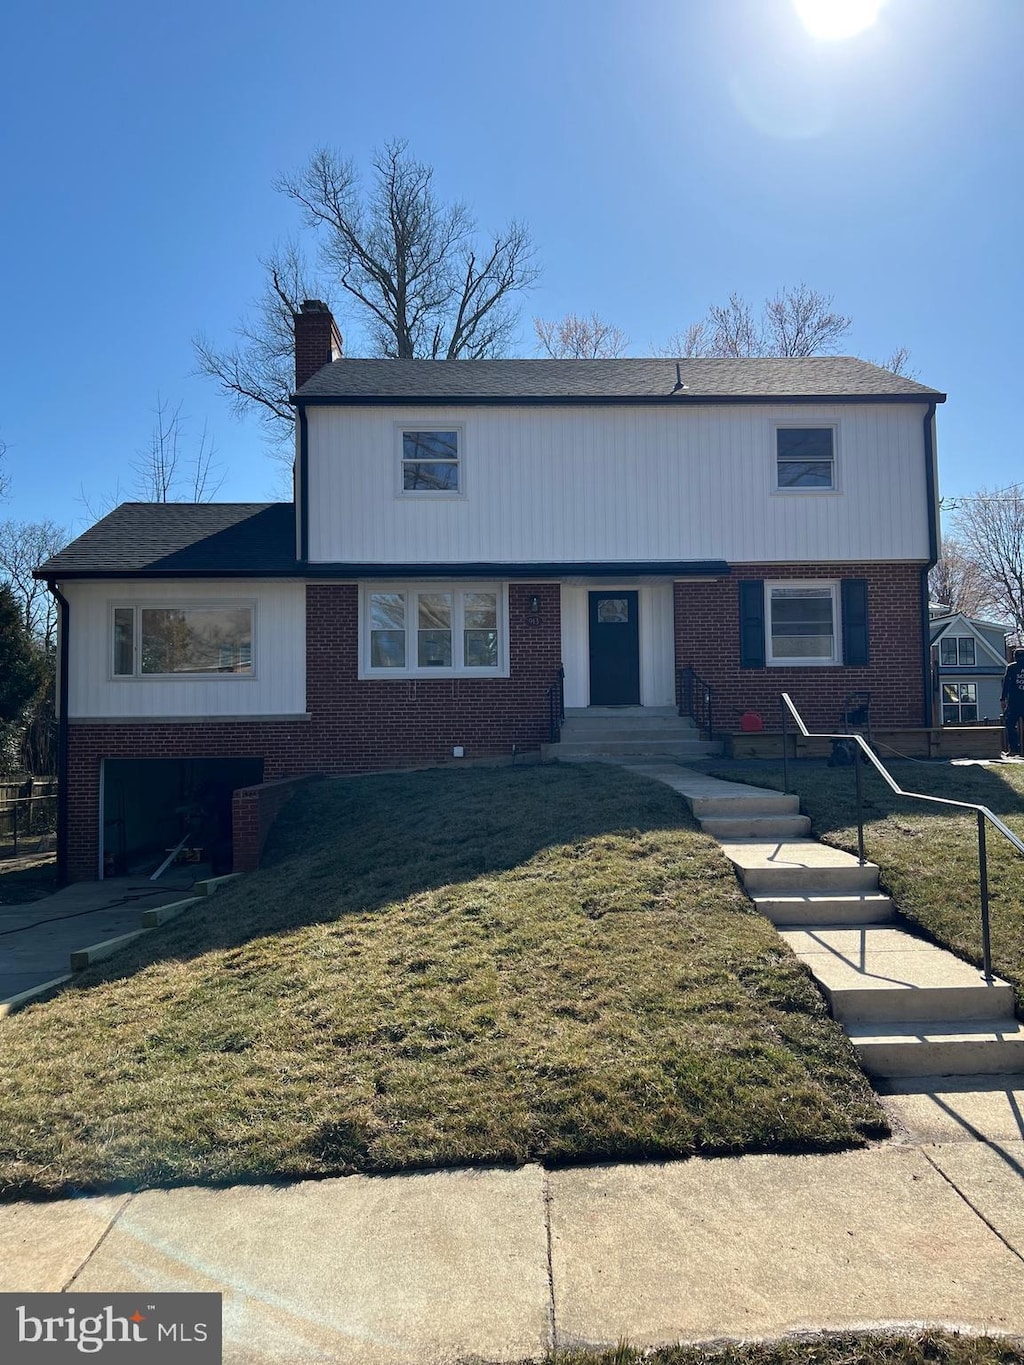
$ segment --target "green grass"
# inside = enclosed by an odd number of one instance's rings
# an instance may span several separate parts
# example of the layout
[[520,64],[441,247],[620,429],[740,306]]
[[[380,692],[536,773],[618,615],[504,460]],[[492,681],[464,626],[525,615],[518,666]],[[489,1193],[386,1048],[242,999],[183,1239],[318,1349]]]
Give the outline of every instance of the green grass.
[[[895,796],[871,768],[864,768],[866,855],[880,866],[880,880],[901,911],[937,941],[974,963],[981,963],[977,820],[973,812],[957,813]],[[1024,837],[1024,765],[968,766],[891,760],[883,753],[883,761],[901,787],[926,794],[986,805],[1020,837]],[[1024,1004],[1024,857],[990,826],[987,835],[993,963],[997,972],[1016,986],[1019,1004]],[[798,761],[790,764],[791,789],[799,794],[803,810],[811,817],[813,835],[840,848],[858,851],[854,770]],[[718,769],[719,777],[782,789],[782,765],[750,763]]]
[[7,1021],[0,1058],[0,1181],[7,1194],[189,1181],[233,1181],[472,1163],[565,1162],[710,1153],[839,1149],[887,1133],[885,1119],[841,1030],[828,1018],[818,993],[767,922],[753,913],[715,843],[695,828],[674,792],[616,769],[557,767],[402,774],[317,783],[296,797],[277,821],[267,866],[82,977],[72,989]]
[[643,1351],[623,1345],[608,1351],[569,1350],[552,1353],[544,1359],[543,1365],[1023,1365],[1024,1351],[1021,1341],[938,1331],[924,1331],[916,1333],[842,1333],[795,1337],[767,1342],[748,1342],[710,1346],[675,1346]]

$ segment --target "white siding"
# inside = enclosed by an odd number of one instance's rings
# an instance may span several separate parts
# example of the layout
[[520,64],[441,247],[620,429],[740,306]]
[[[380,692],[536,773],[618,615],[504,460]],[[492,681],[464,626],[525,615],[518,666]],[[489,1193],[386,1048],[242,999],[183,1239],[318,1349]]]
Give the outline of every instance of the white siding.
[[[69,713],[71,718],[193,717],[294,715],[305,713],[305,584],[240,580],[200,581],[141,581],[68,582],[62,589],[70,604],[70,680]],[[111,604],[255,603],[253,676],[170,680],[112,678]]]
[[[309,553],[314,561],[351,563],[508,562],[725,559],[733,563],[788,561],[927,560],[929,554],[922,405],[767,405],[695,407],[684,411],[657,407],[473,408],[310,408]],[[404,498],[398,491],[396,428],[421,424],[462,426],[464,497]],[[776,494],[772,421],[838,423],[837,492]]]
[[562,660],[565,671],[565,705],[569,707],[589,706],[589,591],[619,588],[637,590],[639,595],[640,679],[641,705],[646,706],[673,705],[675,689],[674,658],[673,587],[671,582],[648,583],[637,580],[603,581],[586,584],[564,581],[561,590],[561,616]]

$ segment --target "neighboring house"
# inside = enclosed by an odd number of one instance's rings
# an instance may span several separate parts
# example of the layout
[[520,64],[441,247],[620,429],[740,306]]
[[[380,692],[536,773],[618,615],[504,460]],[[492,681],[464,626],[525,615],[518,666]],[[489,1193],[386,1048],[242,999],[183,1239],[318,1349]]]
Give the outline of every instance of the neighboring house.
[[944,725],[966,724],[986,720],[998,724],[1001,714],[1000,698],[1003,674],[1007,665],[1006,648],[1006,628],[1000,624],[967,617],[941,606],[930,608],[930,631],[933,679],[937,702],[936,718]]
[[855,359],[406,361],[339,359],[340,342],[329,311],[312,302],[296,317],[297,452],[295,505],[131,504],[119,508],[37,571],[61,594],[67,819],[62,847],[70,877],[94,877],[128,849],[171,844],[184,795],[292,774],[350,772],[536,750],[549,736],[549,691],[563,665],[567,706],[673,706],[680,670],[693,667],[713,690],[717,730],[736,730],[741,713],[756,709],[776,729],[781,690],[789,690],[812,726],[834,727],[850,691],[869,689],[875,726],[919,726],[930,722],[927,572],[936,555],[935,390]]

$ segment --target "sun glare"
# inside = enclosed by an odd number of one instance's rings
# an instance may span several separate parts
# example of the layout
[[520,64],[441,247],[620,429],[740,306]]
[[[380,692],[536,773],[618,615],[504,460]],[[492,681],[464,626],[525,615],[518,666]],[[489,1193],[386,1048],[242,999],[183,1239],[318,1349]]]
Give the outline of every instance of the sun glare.
[[884,0],[793,0],[794,7],[807,30],[816,38],[827,40],[840,40],[852,37],[867,29],[875,22]]

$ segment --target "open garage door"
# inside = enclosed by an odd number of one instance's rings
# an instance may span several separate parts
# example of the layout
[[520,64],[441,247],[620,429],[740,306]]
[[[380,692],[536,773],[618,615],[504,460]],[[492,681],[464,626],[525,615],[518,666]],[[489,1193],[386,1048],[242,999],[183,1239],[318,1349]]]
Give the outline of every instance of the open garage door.
[[197,875],[218,875],[231,870],[231,800],[236,788],[257,784],[263,781],[263,759],[249,758],[139,759],[107,759],[103,761],[102,864],[104,876],[151,874],[183,838],[187,841],[180,857],[194,864]]

